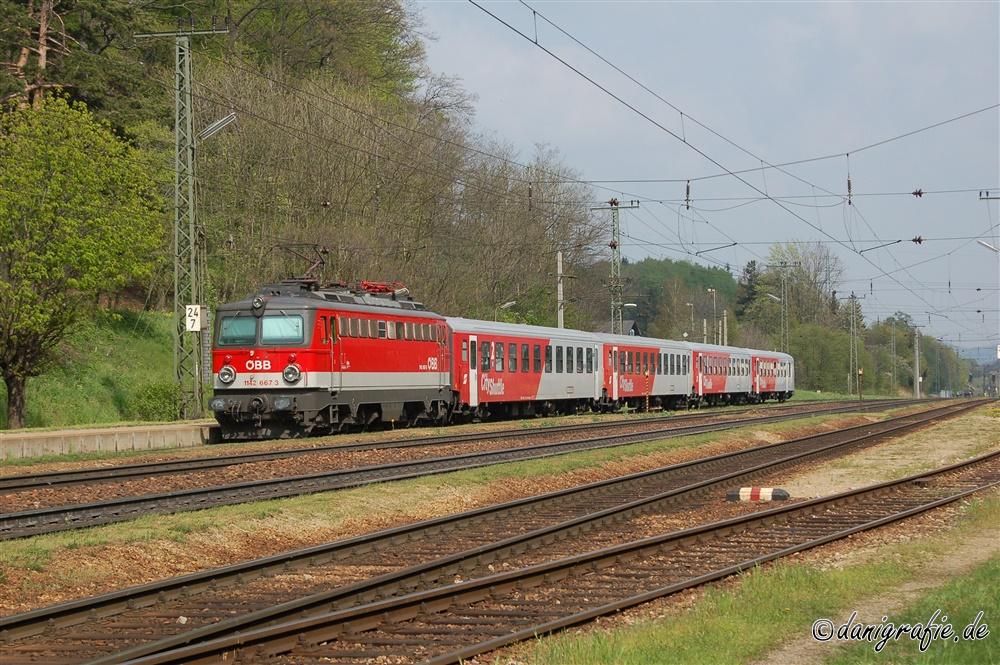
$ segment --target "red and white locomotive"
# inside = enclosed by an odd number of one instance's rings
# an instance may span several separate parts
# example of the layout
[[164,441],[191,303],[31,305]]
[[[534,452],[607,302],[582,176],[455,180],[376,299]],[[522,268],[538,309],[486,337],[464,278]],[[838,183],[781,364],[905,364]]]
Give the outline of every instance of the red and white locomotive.
[[301,278],[267,286],[245,300],[220,306],[215,317],[213,352],[213,395],[208,404],[221,426],[223,439],[272,438],[325,434],[347,428],[383,424],[407,425],[617,409],[626,405],[636,409],[681,408],[701,403],[726,404],[788,399],[794,391],[794,361],[786,354],[620,335],[607,335],[573,330],[443,317],[412,300],[402,285],[363,282],[354,290],[339,282],[321,287],[315,278]]

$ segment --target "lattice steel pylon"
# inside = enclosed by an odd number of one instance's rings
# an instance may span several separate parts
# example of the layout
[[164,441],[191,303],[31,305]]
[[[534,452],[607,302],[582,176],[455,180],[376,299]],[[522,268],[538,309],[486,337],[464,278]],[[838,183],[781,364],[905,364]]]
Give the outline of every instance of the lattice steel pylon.
[[[618,199],[614,198],[608,201],[612,215],[612,239],[609,245],[612,251],[610,279],[612,334],[623,334],[623,323],[622,310],[624,305],[623,300],[623,284],[621,276],[621,251],[619,210],[639,208],[638,201],[633,201],[627,206],[620,206]],[[606,208],[592,208],[592,210],[602,210]]]
[[192,114],[190,38],[195,35],[224,34],[229,32],[228,28],[212,29],[136,34],[135,38],[175,37],[175,218],[173,243],[174,255],[174,373],[180,389],[181,402],[179,415],[182,420],[201,417],[204,398],[204,384],[200,367],[202,360],[203,335],[211,335],[209,330],[189,331],[187,316],[187,306],[202,306],[205,257],[204,234],[200,232],[196,224],[195,205],[195,145]]

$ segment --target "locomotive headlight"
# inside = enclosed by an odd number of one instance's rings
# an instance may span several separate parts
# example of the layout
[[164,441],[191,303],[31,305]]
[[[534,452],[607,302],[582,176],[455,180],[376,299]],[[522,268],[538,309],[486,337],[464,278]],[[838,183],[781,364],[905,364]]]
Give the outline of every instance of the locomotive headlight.
[[220,369],[218,373],[218,377],[221,382],[225,384],[231,384],[235,380],[236,376],[236,372],[233,367],[226,365]]
[[289,383],[295,383],[301,378],[301,370],[295,365],[289,365],[283,370],[282,375],[285,381]]

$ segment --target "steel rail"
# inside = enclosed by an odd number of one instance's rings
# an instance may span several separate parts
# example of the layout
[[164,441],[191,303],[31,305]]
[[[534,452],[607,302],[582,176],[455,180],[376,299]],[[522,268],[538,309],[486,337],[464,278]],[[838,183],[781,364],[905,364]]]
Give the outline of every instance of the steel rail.
[[[236,578],[251,579],[273,573],[345,558],[359,552],[384,550],[391,545],[417,541],[420,531],[447,531],[455,523],[496,525],[499,514],[523,515],[529,505],[565,504],[591,493],[666,476],[673,472],[704,468],[707,479],[624,503],[611,503],[612,507],[424,563],[343,587],[334,592],[285,603],[263,612],[227,620],[119,654],[118,658],[135,656],[172,645],[207,639],[235,625],[242,627],[284,619],[324,607],[350,606],[386,595],[405,592],[422,584],[509,556],[587,532],[595,528],[664,508],[668,504],[698,494],[839,451],[855,448],[875,435],[884,437],[922,426],[926,421],[907,416],[876,434],[869,424],[848,429],[848,439],[808,450],[804,443],[830,437],[836,433],[801,438],[650,471],[450,516],[326,545],[309,548],[122,591],[0,619],[0,637],[8,640],[29,636],[49,627],[72,626],[88,618],[99,618],[201,592],[211,586],[231,584]],[[806,448],[797,453],[762,462],[751,468],[741,469],[739,460],[753,459],[767,450],[779,456],[782,449]],[[735,471],[720,475],[715,470],[727,457]],[[937,414],[924,414],[927,421],[940,417],[940,409]]]
[[[786,411],[811,406],[808,402],[800,404],[764,407],[760,405],[709,413],[689,413],[666,416],[582,424],[559,425],[525,430],[524,428],[483,432],[401,438],[380,442],[324,445],[276,451],[262,451],[214,457],[139,463],[63,471],[13,475],[0,477],[0,495],[51,487],[145,478],[160,475],[221,468],[242,464],[286,459],[298,456],[323,453],[355,452],[465,443],[490,439],[526,438],[556,434],[566,434],[595,429],[611,429],[629,427],[654,427],[703,418],[726,418],[753,410]],[[879,400],[864,403],[863,411],[875,411],[886,408],[906,407],[917,400]],[[835,410],[859,410],[857,402],[845,403],[837,402],[838,406],[825,406],[810,412],[820,415]]]
[[[602,574],[610,577],[589,582],[585,589],[616,589],[615,582],[627,576],[630,565],[648,577],[659,565],[664,553],[697,551],[699,544],[716,545],[724,538],[762,535],[766,541],[768,529],[781,535],[766,553],[747,556],[741,552],[736,562],[692,575],[686,579],[659,586],[655,578],[640,592],[600,603],[578,611],[568,602],[567,613],[554,620],[534,621],[518,616],[511,631],[499,625],[494,631],[504,634],[430,656],[421,662],[437,665],[456,663],[509,644],[544,635],[702,584],[722,578],[789,555],[938,508],[1000,484],[1000,450],[944,468],[833,495],[572,556],[516,570],[382,600],[344,610],[332,609],[327,613],[264,627],[244,629],[226,636],[128,660],[97,660],[93,664],[111,662],[133,665],[192,665],[220,662],[250,663],[275,658],[282,654],[312,655],[333,663],[338,653],[331,647],[337,640],[353,644],[361,633],[384,630],[387,635],[438,635],[437,644],[442,644],[440,625],[462,625],[464,616],[481,617],[484,613],[500,615],[501,609],[471,613],[468,608],[477,603],[513,603],[527,592]],[[978,466],[987,467],[972,487],[965,486],[944,496],[908,499],[897,497],[883,505],[878,498],[893,493],[917,492],[934,485],[934,478]],[[870,499],[868,513],[880,508],[882,512],[873,518],[858,516],[849,509]],[[794,520],[805,520],[810,524],[792,545]],[[403,633],[397,628],[406,621],[421,624]],[[543,603],[548,614],[558,614],[558,606]],[[458,640],[461,633],[447,632]],[[558,591],[566,599],[566,589]]]
[[[50,507],[0,514],[0,541],[125,521],[151,514],[167,514],[260,500],[284,498],[381,482],[387,482],[511,462],[538,459],[574,452],[617,447],[655,440],[735,429],[741,427],[779,422],[815,416],[815,412],[795,413],[731,420],[640,432],[613,434],[585,439],[409,461],[281,478],[265,479],[227,485],[121,498],[75,505]],[[825,413],[851,411],[851,407],[841,407]]]

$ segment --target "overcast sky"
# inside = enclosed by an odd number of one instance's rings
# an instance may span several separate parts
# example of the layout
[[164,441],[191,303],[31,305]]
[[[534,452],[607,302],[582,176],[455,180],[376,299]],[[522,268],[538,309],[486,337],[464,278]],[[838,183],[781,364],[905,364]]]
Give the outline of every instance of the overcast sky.
[[[926,334],[963,348],[995,349],[1000,341],[1000,255],[977,243],[977,238],[999,248],[998,216],[1000,185],[1000,2],[483,2],[418,0],[428,36],[428,63],[433,72],[460,77],[466,90],[477,95],[477,130],[513,144],[528,162],[538,143],[558,148],[565,162],[598,187],[598,199],[641,200],[639,209],[622,213],[623,255],[633,260],[648,256],[730,267],[736,277],[750,259],[765,264],[771,244],[792,241],[825,242],[847,269],[840,291],[857,293],[870,320],[905,311]],[[690,207],[685,203],[687,180],[691,181]]]

